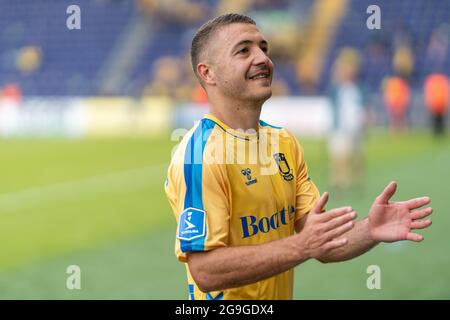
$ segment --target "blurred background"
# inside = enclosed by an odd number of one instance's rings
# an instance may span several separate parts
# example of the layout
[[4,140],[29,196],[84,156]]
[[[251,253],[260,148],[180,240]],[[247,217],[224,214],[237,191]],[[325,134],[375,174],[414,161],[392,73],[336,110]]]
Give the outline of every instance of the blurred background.
[[[297,135],[303,145],[311,176],[321,191],[331,191],[329,207],[352,204],[361,218],[366,216],[372,202],[390,180],[396,180],[400,186],[394,200],[429,195],[435,210],[432,228],[423,232],[426,240],[422,244],[402,243],[379,246],[358,259],[346,263],[322,265],[312,260],[296,268],[295,299],[450,299],[449,213],[450,143],[448,131],[449,83],[450,1],[434,0],[272,0],[57,0],[1,0],[0,5],[0,299],[188,299],[184,266],[177,261],[174,254],[176,223],[164,194],[163,186],[171,152],[186,131],[208,110],[208,99],[192,73],[189,55],[190,42],[197,28],[209,19],[226,12],[246,13],[254,19],[270,43],[271,57],[275,63],[274,94],[264,107],[262,117],[267,122],[286,127]],[[67,269],[71,264],[81,267],[81,291],[66,288]],[[369,290],[366,285],[370,264],[381,267],[381,290]],[[79,21],[76,9],[67,9],[71,5],[78,5]]]

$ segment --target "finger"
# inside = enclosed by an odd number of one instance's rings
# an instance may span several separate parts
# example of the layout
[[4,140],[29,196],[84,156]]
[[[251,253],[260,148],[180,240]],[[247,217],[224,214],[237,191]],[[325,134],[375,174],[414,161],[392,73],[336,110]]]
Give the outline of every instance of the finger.
[[327,251],[341,247],[347,244],[348,240],[346,238],[342,238],[342,239],[333,240],[326,243],[323,248]]
[[342,207],[338,208],[335,208],[325,212],[321,214],[321,219],[319,219],[323,222],[327,222],[331,220],[351,212],[353,211],[352,207]]
[[430,198],[428,197],[419,197],[421,198],[416,198],[405,201],[398,202],[405,205],[410,209],[410,210],[419,208],[430,203]]
[[320,213],[324,211],[324,208],[329,198],[329,194],[328,192],[324,192],[320,198],[317,201],[314,207],[313,212]]
[[411,224],[411,229],[423,229],[431,225],[432,223],[432,221],[430,220],[425,220],[423,221],[413,221]]
[[412,233],[408,233],[406,237],[406,240],[408,240],[416,242],[421,242],[424,238],[423,236],[418,234]]
[[325,231],[328,231],[336,228],[346,223],[355,219],[356,217],[356,213],[355,211],[351,211],[351,212],[345,214],[337,217],[338,218],[331,219],[331,220],[327,222],[327,226],[325,227]]
[[426,217],[430,215],[433,211],[433,210],[430,206],[429,208],[425,208],[420,210],[414,211],[411,214],[411,219],[414,220],[421,219]]
[[328,239],[332,239],[340,237],[342,235],[347,232],[354,227],[355,224],[354,221],[351,221],[334,229],[329,231],[325,234],[327,240]]
[[388,204],[388,203],[390,199],[394,194],[396,192],[397,186],[396,182],[393,181],[388,184],[388,185],[378,197],[376,198],[375,203],[380,204]]

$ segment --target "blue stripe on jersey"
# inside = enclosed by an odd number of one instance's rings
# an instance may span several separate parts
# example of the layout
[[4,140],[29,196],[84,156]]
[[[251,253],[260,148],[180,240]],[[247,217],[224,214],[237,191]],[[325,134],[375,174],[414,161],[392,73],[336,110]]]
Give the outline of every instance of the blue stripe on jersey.
[[223,300],[224,293],[222,292],[221,292],[215,297],[213,297],[209,292],[207,293],[206,294],[206,300]]
[[[203,155],[206,143],[215,125],[213,121],[205,118],[201,120],[201,123],[197,126],[186,147],[184,161],[184,173],[186,188],[186,192],[184,205],[184,209],[190,208],[190,207],[204,210],[202,192],[202,173]],[[202,237],[194,239],[190,241],[180,239],[180,245],[182,252],[199,251],[204,251],[204,243],[207,233],[207,229],[205,225],[205,235]]]
[[194,285],[192,284],[188,284],[188,287],[190,300],[195,300],[194,291]]
[[264,127],[264,126],[268,126],[272,128],[278,129],[282,129],[282,127],[271,125],[262,120],[259,120],[259,124]]

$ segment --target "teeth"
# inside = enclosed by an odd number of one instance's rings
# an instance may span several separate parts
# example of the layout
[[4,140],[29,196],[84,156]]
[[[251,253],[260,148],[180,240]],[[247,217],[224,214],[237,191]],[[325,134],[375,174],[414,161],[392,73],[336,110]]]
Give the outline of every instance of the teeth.
[[260,74],[262,75],[258,75],[250,78],[253,79],[266,78],[269,76],[266,74]]

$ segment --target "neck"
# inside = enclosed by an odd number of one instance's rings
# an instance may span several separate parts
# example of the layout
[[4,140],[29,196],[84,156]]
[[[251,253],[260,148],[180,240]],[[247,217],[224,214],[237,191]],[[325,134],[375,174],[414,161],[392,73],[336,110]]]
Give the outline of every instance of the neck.
[[237,103],[235,101],[229,104],[216,104],[210,103],[210,110],[211,114],[229,126],[233,129],[241,129],[245,131],[251,129],[258,131],[260,114],[263,102],[251,103],[243,103],[241,102]]

